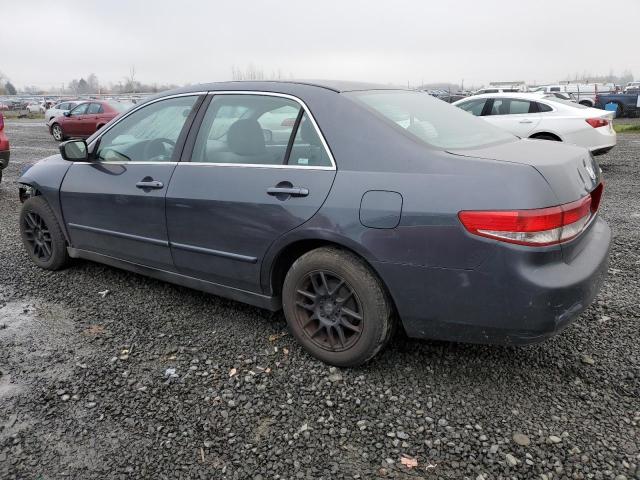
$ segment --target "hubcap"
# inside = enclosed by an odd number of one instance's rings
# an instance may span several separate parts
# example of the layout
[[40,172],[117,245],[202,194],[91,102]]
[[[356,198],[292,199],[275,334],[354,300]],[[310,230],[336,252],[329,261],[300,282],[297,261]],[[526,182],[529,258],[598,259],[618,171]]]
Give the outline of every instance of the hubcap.
[[55,139],[59,140],[61,137],[61,130],[59,126],[54,126],[53,131],[53,135]]
[[324,271],[316,271],[308,274],[301,280],[296,291],[296,319],[306,336],[316,345],[326,350],[333,351],[343,351],[352,347],[358,340],[362,334],[363,322],[363,310],[359,299],[355,291],[343,278],[336,274]]
[[24,217],[23,228],[27,243],[31,249],[31,253],[37,258],[43,261],[47,261],[51,258],[52,252],[52,240],[50,232],[43,219],[38,214],[31,212]]

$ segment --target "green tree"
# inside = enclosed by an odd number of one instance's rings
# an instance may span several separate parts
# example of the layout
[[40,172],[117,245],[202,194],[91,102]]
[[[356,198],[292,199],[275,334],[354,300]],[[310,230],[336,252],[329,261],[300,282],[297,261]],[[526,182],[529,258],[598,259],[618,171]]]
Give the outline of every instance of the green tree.
[[8,95],[15,95],[17,94],[17,90],[16,89],[11,82],[6,82],[5,87],[5,89]]

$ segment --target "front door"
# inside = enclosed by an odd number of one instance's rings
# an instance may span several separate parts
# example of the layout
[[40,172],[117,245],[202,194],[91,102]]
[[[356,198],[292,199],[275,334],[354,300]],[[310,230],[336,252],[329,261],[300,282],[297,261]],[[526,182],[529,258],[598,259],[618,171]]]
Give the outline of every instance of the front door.
[[172,254],[177,269],[183,274],[241,289],[260,293],[260,270],[263,257],[274,240],[310,219],[323,203],[331,187],[335,174],[335,166],[310,116],[297,101],[274,94],[220,94],[214,96],[207,108],[192,149],[184,149],[190,162],[180,162],[173,175],[167,195],[167,222]]
[[94,150],[90,162],[74,163],[66,175],[61,188],[61,199],[63,214],[73,247],[106,255],[138,264],[168,270],[173,269],[167,234],[165,215],[165,196],[191,118],[190,114],[199,97],[194,95],[165,99],[146,105],[127,116],[107,130],[90,148]]
[[84,103],[79,105],[70,111],[68,116],[64,119],[63,129],[66,136],[73,137],[77,137],[82,136],[82,125],[86,116],[87,111],[90,103]]

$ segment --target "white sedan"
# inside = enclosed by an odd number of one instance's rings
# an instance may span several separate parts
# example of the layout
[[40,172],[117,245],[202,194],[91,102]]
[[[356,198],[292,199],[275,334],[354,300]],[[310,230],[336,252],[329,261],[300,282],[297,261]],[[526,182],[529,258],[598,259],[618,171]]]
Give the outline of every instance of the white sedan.
[[78,100],[79,101],[64,101],[60,102],[48,109],[45,113],[45,123],[50,122],[53,118],[64,115],[64,113],[69,111],[82,102]]
[[588,107],[573,102],[562,100],[554,96],[531,93],[500,93],[471,96],[453,103],[456,106],[522,138],[531,138],[561,141],[585,147],[595,155],[605,153],[615,147],[617,138],[613,126],[613,112]]

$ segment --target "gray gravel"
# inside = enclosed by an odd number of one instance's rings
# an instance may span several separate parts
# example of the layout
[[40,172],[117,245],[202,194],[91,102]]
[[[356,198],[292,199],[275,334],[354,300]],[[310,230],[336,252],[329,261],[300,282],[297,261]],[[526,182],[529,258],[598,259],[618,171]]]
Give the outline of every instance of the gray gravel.
[[640,275],[640,135],[619,135],[619,146],[601,159],[607,183],[602,213],[613,227],[615,237],[608,280],[596,303],[560,336],[535,346],[512,348],[416,341],[398,337],[373,363],[356,370],[335,370],[307,356],[286,332],[283,316],[92,263],[78,262],[64,272],[50,273],[33,266],[22,251],[17,231],[18,203],[15,180],[22,165],[54,152],[56,145],[36,121],[6,124],[14,155],[0,190],[0,479],[181,478],[363,478],[453,478],[457,479],[536,478],[640,479],[640,364],[638,356]]

